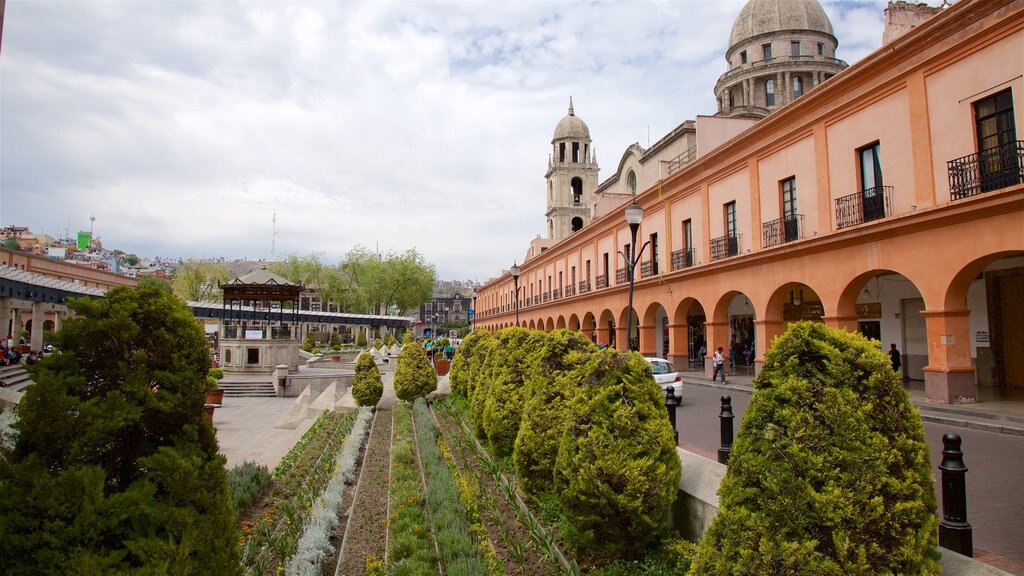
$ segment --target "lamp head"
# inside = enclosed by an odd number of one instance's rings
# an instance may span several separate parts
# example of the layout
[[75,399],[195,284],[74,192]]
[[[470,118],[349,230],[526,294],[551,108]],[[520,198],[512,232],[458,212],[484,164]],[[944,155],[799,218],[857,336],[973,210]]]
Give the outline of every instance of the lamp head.
[[518,278],[520,274],[520,268],[515,262],[511,268],[510,267],[510,272],[513,279],[518,279]]
[[643,216],[643,207],[634,202],[625,208],[625,215],[627,223],[632,227],[637,226],[641,223]]

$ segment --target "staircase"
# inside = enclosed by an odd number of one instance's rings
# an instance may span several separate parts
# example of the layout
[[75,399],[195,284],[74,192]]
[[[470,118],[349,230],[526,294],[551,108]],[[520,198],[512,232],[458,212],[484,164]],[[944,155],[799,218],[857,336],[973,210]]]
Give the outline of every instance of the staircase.
[[231,381],[226,378],[218,383],[218,387],[224,391],[224,397],[276,397],[276,394],[273,382],[269,379],[265,381],[252,380],[240,381]]
[[33,383],[32,379],[25,369],[24,364],[16,364],[8,366],[0,366],[0,381],[4,382],[6,388],[15,391],[22,391]]

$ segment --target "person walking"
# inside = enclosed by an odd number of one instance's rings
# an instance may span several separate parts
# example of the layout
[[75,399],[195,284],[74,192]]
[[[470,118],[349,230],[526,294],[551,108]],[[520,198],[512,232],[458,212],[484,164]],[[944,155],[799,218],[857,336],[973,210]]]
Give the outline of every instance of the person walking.
[[720,346],[712,357],[713,372],[712,381],[716,381],[718,373],[721,372],[722,378],[722,383],[726,384],[726,376],[724,367],[725,361],[723,351],[723,347]]
[[892,343],[888,354],[890,358],[892,365],[894,371],[902,378],[901,367],[901,354],[897,348],[896,344]]

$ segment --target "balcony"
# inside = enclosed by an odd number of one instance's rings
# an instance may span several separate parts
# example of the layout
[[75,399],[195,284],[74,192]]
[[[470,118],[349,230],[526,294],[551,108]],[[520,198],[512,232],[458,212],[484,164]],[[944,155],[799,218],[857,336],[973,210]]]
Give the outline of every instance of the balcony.
[[1024,173],[1024,141],[1014,141],[1003,145],[947,162],[951,200],[959,200],[975,195],[1021,184]]
[[547,292],[542,295],[542,300],[544,303],[548,302],[551,298],[551,293]]
[[671,269],[674,271],[694,266],[694,253],[693,248],[689,249],[673,251],[671,255]]
[[589,281],[581,281],[579,284],[579,293],[582,294],[588,293],[591,289]]
[[565,297],[571,297],[575,295],[575,285],[573,284],[569,284],[564,287]]
[[616,270],[616,284],[625,284],[628,280],[627,268],[620,268]]
[[781,218],[763,223],[762,228],[762,247],[766,248],[797,240],[802,237],[804,215],[796,214],[788,217]]
[[739,251],[738,246],[738,236],[734,235],[727,235],[710,240],[710,259],[714,261],[729,257],[738,255]]
[[881,186],[863,190],[860,192],[836,199],[836,228],[839,229],[881,219],[891,214],[890,204],[893,187],[889,186]]
[[540,304],[541,302],[541,296],[537,295],[539,296],[534,296],[533,300],[533,304],[536,305]]
[[597,277],[596,282],[596,289],[600,289],[608,287],[608,279],[606,275]]
[[558,289],[554,289],[552,292],[552,298],[553,300],[557,300],[561,298],[561,291]]
[[646,278],[658,274],[658,269],[656,261],[651,260],[647,261],[641,262],[641,267],[640,274],[641,278]]

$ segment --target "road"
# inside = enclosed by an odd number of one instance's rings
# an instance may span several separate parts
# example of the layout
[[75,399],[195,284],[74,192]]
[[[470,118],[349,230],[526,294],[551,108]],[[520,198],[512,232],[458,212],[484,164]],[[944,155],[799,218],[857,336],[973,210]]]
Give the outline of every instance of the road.
[[[942,444],[941,439],[946,432],[955,432],[961,436],[965,463],[969,470],[967,474],[968,521],[973,528],[975,556],[981,559],[985,552],[1006,558],[1010,564],[990,562],[1012,573],[1023,574],[1024,560],[1024,499],[1014,496],[1024,480],[1024,437],[953,427],[925,422],[924,426],[926,439],[931,447],[931,461],[936,481],[936,492],[941,520],[941,497],[938,493]],[[716,460],[720,443],[720,399],[723,394],[731,395],[735,417],[734,429],[737,434],[750,398],[749,393],[684,384],[683,402],[676,413],[680,447]]]

